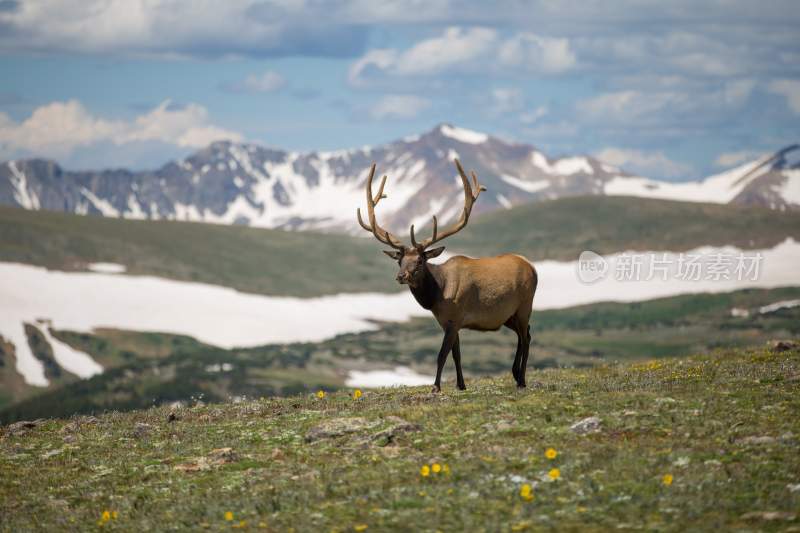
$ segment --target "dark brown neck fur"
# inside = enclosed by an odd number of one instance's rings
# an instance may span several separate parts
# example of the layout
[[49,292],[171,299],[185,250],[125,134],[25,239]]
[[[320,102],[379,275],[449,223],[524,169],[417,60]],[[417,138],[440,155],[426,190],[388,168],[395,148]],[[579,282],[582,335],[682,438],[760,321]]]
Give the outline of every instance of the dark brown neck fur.
[[424,272],[422,284],[416,287],[409,287],[411,292],[419,304],[426,310],[431,310],[434,305],[441,297],[442,293],[442,289],[436,275],[438,272],[436,266],[425,263],[423,272]]

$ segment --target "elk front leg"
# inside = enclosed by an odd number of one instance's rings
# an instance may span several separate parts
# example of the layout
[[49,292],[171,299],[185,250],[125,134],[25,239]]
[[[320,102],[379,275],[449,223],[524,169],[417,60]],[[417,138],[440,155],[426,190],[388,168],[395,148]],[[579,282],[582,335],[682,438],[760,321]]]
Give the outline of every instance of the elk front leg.
[[456,369],[457,377],[457,385],[459,390],[465,390],[466,388],[462,372],[461,364],[460,343],[460,338],[457,332],[455,338],[452,350],[453,352],[453,357]]
[[441,388],[441,374],[447,358],[447,356],[452,349],[458,335],[458,331],[452,322],[448,322],[444,329],[444,336],[437,360],[437,372],[432,392],[440,392]]

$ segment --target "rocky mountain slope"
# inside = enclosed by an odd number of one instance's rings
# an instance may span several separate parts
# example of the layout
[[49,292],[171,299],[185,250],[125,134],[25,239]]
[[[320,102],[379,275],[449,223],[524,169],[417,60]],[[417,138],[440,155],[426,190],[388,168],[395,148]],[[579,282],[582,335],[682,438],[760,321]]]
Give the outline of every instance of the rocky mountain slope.
[[276,228],[360,231],[355,220],[355,207],[363,204],[363,187],[369,165],[376,161],[379,173],[388,175],[387,198],[381,205],[383,224],[404,233],[411,223],[426,224],[435,213],[443,223],[455,217],[461,209],[461,187],[451,159],[459,157],[468,169],[474,169],[488,190],[476,205],[476,213],[502,209],[529,202],[581,195],[631,195],[683,200],[765,206],[780,210],[800,208],[800,147],[793,145],[772,155],[698,182],[674,184],[637,177],[590,157],[579,156],[551,159],[532,146],[510,142],[481,133],[443,124],[426,133],[380,146],[332,152],[289,152],[251,144],[217,142],[181,161],[171,162],[154,171],[132,172],[126,170],[66,171],[52,161],[36,159],[0,163],[0,204],[115,217],[186,220]]

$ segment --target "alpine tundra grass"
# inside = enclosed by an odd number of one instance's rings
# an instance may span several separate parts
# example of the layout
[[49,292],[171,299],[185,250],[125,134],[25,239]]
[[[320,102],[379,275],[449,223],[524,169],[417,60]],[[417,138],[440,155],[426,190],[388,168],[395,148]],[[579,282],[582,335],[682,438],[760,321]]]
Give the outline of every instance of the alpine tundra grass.
[[651,529],[660,531],[711,530],[783,530],[797,526],[800,497],[800,349],[786,343],[776,348],[732,351],[630,364],[531,372],[528,390],[517,390],[510,376],[474,380],[467,392],[445,387],[440,395],[428,394],[427,387],[337,392],[219,404],[153,408],[149,410],[10,425],[0,429],[0,527],[3,531],[112,529],[121,531],[256,528],[272,531],[478,531]]

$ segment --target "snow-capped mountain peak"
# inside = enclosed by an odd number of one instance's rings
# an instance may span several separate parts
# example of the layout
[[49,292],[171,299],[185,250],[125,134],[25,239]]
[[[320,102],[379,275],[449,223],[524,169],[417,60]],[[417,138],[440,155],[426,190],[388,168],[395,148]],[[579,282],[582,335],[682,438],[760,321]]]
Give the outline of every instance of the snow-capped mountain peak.
[[476,214],[526,203],[577,195],[629,195],[681,200],[767,206],[777,209],[800,208],[800,146],[796,145],[697,182],[668,183],[630,175],[617,168],[587,156],[549,157],[533,146],[508,142],[490,135],[443,123],[427,132],[379,146],[323,152],[291,152],[248,143],[216,142],[184,159],[168,163],[157,170],[137,173],[121,170],[75,172],[62,170],[55,162],[37,159],[12,161],[0,164],[0,204],[127,218],[175,219],[276,228],[333,230],[362,234],[355,218],[355,208],[363,205],[365,176],[371,163],[376,162],[379,175],[387,175],[386,200],[380,204],[381,223],[404,235],[410,225],[427,225],[435,213],[442,224],[459,215],[463,195],[453,160],[458,157],[469,171],[474,169],[487,189],[475,207]]

